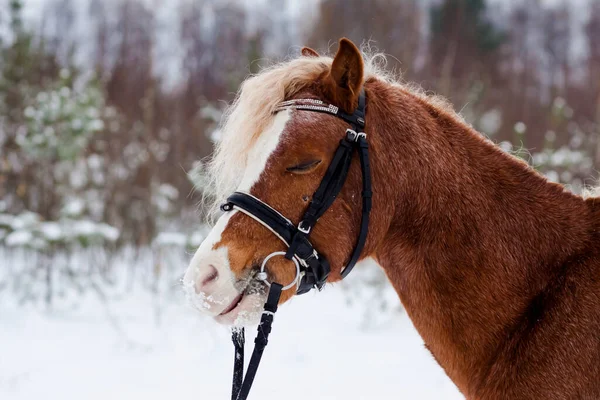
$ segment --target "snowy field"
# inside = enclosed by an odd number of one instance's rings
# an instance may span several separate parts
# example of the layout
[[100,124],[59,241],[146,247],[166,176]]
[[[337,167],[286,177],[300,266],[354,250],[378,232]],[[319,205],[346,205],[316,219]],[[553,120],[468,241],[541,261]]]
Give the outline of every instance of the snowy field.
[[[144,267],[137,268],[137,278],[123,284],[113,282],[105,288],[93,283],[96,289],[84,291],[73,300],[49,307],[39,302],[18,305],[10,279],[3,264],[4,275],[0,274],[0,400],[74,399],[225,399],[229,399],[233,351],[228,330],[214,324],[187,305],[172,276],[165,275],[165,285],[144,285]],[[280,309],[250,399],[411,399],[462,399],[461,395],[426,350],[389,286],[366,285],[374,276],[379,279],[378,271],[362,270],[352,274],[347,283],[328,287],[321,293],[311,293],[295,299]],[[13,264],[8,270],[22,271]]]

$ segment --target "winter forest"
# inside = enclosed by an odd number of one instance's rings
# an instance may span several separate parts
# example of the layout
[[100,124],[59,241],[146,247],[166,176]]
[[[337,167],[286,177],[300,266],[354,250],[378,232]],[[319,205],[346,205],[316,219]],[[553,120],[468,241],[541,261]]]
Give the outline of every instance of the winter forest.
[[[0,0],[0,341],[0,398],[161,398],[179,395],[200,398],[226,398],[228,389],[231,357],[227,333],[198,317],[186,306],[178,283],[190,257],[209,229],[202,200],[205,195],[204,163],[219,135],[219,120],[244,78],[277,60],[297,56],[304,44],[324,53],[335,51],[338,38],[345,36],[369,49],[386,53],[389,68],[428,91],[445,96],[469,123],[504,149],[522,158],[551,179],[578,193],[595,184],[600,164],[600,0],[256,0]],[[371,351],[354,355],[369,360],[373,351],[402,371],[410,399],[462,398],[423,348],[381,271],[375,269],[357,272],[360,277],[325,295],[345,311],[338,315],[334,308],[319,316],[307,315],[321,304],[320,298],[296,300],[288,312],[319,325],[343,315],[342,322],[323,334],[348,345],[365,339],[377,343]],[[272,340],[280,345],[263,373],[282,377],[275,387],[259,381],[255,391],[281,396],[312,368],[332,370],[339,361],[308,357],[300,348],[289,349],[284,338]],[[358,398],[374,398],[372,390],[391,393],[395,377],[356,375],[372,389],[331,388],[318,399],[333,399],[344,389]],[[308,328],[290,315],[280,319],[281,336],[301,337]],[[386,353],[385,343],[398,342],[398,331],[415,366]],[[377,316],[367,313],[365,305],[382,311]]]

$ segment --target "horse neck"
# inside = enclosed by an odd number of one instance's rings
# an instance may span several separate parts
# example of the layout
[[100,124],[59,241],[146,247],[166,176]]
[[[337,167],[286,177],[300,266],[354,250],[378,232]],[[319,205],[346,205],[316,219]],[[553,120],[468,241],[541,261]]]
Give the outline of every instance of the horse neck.
[[507,336],[518,326],[532,300],[559,272],[564,260],[580,251],[588,235],[587,210],[582,199],[564,191],[562,187],[548,182],[521,161],[506,154],[452,115],[401,89],[375,88],[369,102],[370,123],[374,177],[374,220],[381,223],[380,238],[374,255],[398,293],[412,321],[436,359],[465,394],[481,381]]

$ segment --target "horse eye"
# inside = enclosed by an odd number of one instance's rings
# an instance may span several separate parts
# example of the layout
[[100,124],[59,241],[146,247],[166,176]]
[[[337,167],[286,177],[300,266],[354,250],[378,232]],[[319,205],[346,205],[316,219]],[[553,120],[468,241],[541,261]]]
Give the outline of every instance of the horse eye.
[[321,160],[310,160],[312,161],[304,162],[287,168],[285,169],[289,172],[296,173],[304,173],[310,171],[320,163],[321,163]]

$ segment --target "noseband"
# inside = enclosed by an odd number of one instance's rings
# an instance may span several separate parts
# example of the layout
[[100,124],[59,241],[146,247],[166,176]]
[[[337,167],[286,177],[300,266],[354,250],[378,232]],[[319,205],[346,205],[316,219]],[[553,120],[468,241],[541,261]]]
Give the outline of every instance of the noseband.
[[[297,226],[275,209],[261,200],[249,194],[235,191],[220,208],[226,212],[237,210],[249,216],[267,228],[287,246],[287,252],[275,252],[265,258],[258,277],[271,286],[258,329],[255,346],[245,379],[243,375],[244,329],[234,331],[233,340],[236,352],[235,356],[232,400],[246,400],[267,342],[273,320],[282,291],[297,286],[296,294],[304,294],[313,289],[322,290],[330,273],[330,265],[326,258],[318,252],[309,240],[311,231],[322,215],[330,208],[346,181],[355,149],[358,151],[362,175],[362,213],[359,233],[357,241],[348,263],[341,272],[342,279],[348,275],[356,264],[365,244],[368,231],[372,192],[367,137],[364,132],[366,100],[364,91],[361,91],[358,101],[358,106],[352,114],[347,114],[335,106],[313,99],[299,99],[282,102],[276,107],[275,112],[291,109],[325,113],[338,117],[350,124],[351,128],[347,129],[319,186],[313,196],[302,218]],[[294,262],[297,272],[295,280],[286,286],[274,282],[268,283],[265,268],[267,261],[277,255],[281,255]]]

